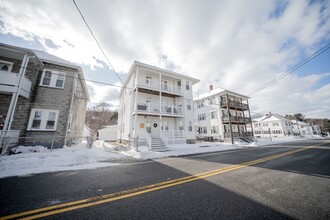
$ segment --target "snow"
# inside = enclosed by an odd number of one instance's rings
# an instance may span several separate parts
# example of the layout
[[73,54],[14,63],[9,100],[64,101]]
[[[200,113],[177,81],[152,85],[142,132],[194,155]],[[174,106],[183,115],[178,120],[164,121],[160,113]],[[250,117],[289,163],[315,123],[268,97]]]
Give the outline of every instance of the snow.
[[82,143],[71,147],[65,147],[58,149],[49,150],[42,146],[19,146],[11,150],[16,154],[0,156],[0,178],[15,176],[23,176],[40,173],[74,170],[89,169],[120,165],[119,161],[124,160],[142,160],[162,158],[210,152],[217,152],[227,150],[241,149],[248,147],[254,147],[291,141],[302,140],[300,139],[285,139],[259,139],[255,142],[249,144],[241,142],[238,142],[233,145],[232,144],[217,142],[205,142],[194,144],[188,144],[168,145],[168,150],[163,152],[152,151],[147,146],[143,146],[136,149],[123,145],[111,144],[101,141],[94,142],[92,149],[86,149],[86,143]]

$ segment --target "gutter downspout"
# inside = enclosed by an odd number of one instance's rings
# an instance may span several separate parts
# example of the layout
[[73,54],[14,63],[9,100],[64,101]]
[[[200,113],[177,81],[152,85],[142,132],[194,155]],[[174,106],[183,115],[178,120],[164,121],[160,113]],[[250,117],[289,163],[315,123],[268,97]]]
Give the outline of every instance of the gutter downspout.
[[68,115],[69,117],[67,121],[66,131],[64,143],[66,145],[67,142],[68,130],[69,123],[71,123],[71,128],[72,126],[72,116],[71,118],[71,122],[69,121],[70,119],[70,115],[72,115],[72,108],[74,100],[74,96],[76,91],[77,82],[78,78],[78,74],[80,73],[77,73],[77,79],[75,76],[73,79],[73,88],[71,96],[71,102],[69,110],[69,115]]
[[[4,138],[8,135],[8,133],[11,129],[12,121],[13,123],[14,112],[15,112],[18,99],[21,88],[22,80],[25,75],[27,67],[29,60],[29,58],[33,58],[36,56],[30,56],[26,53],[24,56],[21,67],[19,72],[19,76],[18,85],[14,86],[16,87],[16,90],[13,94],[10,105],[8,110],[7,119],[5,122],[4,128],[0,138],[0,147],[3,143]],[[2,155],[4,155],[7,149],[8,144],[2,148],[1,156]]]

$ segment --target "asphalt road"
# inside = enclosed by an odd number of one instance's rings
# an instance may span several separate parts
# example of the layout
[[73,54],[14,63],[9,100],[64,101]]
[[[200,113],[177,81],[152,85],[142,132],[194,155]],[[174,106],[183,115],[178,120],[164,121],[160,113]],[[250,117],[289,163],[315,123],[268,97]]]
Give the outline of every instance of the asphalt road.
[[[161,159],[153,161],[130,163],[117,166],[92,170],[61,172],[42,174],[26,177],[19,177],[0,179],[0,217],[37,209],[36,213],[26,213],[21,216],[11,216],[15,218],[27,217],[38,218],[43,216],[47,219],[330,219],[330,140],[314,140],[224,152],[202,154],[193,156]],[[49,210],[40,210],[44,207],[50,207]]]

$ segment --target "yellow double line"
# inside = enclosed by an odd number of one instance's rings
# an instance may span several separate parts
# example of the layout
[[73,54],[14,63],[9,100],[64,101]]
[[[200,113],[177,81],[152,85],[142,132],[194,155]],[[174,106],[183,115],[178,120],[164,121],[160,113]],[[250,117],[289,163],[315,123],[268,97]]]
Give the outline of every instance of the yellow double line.
[[237,165],[233,165],[228,167],[214,170],[193,175],[188,176],[172,180],[149,185],[118,192],[99,196],[93,197],[86,199],[50,206],[29,211],[23,212],[2,217],[0,217],[0,220],[19,218],[22,219],[35,219],[66,212],[93,206],[118,200],[135,196],[175,186],[205,178],[235,170],[267,161],[285,156],[291,154],[299,152],[310,148],[314,148],[316,146],[310,146],[298,149],[289,151],[271,156],[243,163]]

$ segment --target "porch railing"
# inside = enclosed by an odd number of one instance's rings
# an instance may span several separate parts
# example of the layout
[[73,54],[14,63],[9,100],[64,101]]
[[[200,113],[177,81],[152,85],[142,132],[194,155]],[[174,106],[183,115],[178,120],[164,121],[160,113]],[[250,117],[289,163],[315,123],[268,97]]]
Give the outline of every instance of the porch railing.
[[153,113],[158,113],[174,115],[181,115],[183,114],[183,110],[181,106],[169,105],[160,105],[145,103],[138,103],[136,107],[136,111],[138,112]]
[[137,85],[148,88],[152,89],[161,90],[167,92],[169,92],[177,94],[182,94],[182,86],[177,86],[173,83],[168,81],[166,84],[163,80],[161,83],[157,80],[144,80],[140,79],[138,80],[137,81]]
[[[17,91],[17,87],[15,87],[18,83],[19,78],[19,74],[15,73],[11,73],[3,71],[0,70],[0,93],[1,91],[6,92],[15,92]],[[20,95],[26,98],[28,98],[30,94],[32,82],[27,78],[24,75],[23,79],[22,77],[21,88],[19,92]]]

